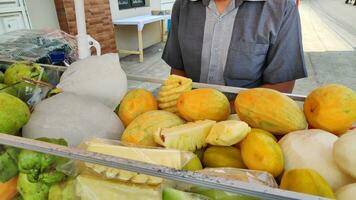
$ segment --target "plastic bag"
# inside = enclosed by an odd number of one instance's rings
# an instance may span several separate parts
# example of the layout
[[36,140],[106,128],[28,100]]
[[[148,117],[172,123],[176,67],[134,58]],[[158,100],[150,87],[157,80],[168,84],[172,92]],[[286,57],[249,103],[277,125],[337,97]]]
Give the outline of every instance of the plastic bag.
[[48,64],[58,64],[52,61],[53,57],[51,54],[59,51],[64,53],[64,62],[71,63],[78,59],[78,50],[77,45],[76,38],[62,31],[58,30],[19,30],[8,33],[2,34],[0,38],[0,59],[23,60],[31,61],[36,62]]
[[57,87],[61,89],[65,92],[71,92],[78,95],[83,96],[86,98],[92,98],[99,101],[113,110],[114,110],[121,101],[127,91],[127,78],[125,73],[120,66],[119,58],[117,54],[106,54],[102,56],[92,56],[76,62],[69,66],[67,70],[63,74]]
[[267,172],[261,171],[243,169],[233,168],[206,168],[197,172],[210,176],[215,176],[227,179],[228,180],[236,180],[254,184],[272,187],[274,188],[278,188],[278,185],[275,180],[273,176]]
[[57,138],[64,138],[68,142],[70,146],[76,146],[81,143],[84,139],[94,137],[101,137],[113,139],[120,137],[124,127],[116,114],[110,109],[108,107],[97,101],[70,93],[64,92],[44,100],[34,107],[35,108],[28,123],[23,127],[22,132],[23,136],[29,138],[38,138],[42,137]]

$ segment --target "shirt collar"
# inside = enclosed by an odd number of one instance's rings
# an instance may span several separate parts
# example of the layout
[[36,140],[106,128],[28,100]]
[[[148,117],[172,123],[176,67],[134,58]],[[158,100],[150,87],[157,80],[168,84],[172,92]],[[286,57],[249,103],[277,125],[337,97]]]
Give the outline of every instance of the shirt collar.
[[[243,2],[248,1],[267,1],[265,0],[235,0],[235,7],[239,7]],[[210,1],[211,0],[201,0],[204,6],[208,6]],[[200,1],[198,0],[189,0],[194,2],[195,1]]]

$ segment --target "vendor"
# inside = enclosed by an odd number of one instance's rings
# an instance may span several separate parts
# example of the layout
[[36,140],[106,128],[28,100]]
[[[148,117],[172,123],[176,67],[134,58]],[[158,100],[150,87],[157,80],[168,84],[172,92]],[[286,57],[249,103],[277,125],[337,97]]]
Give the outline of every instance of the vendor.
[[291,93],[296,79],[306,77],[306,72],[303,52],[299,14],[295,2],[291,0],[176,0],[172,11],[171,28],[166,46],[162,57],[168,65],[172,67],[171,73],[188,77],[198,82],[248,88],[261,87],[272,88],[284,92]]

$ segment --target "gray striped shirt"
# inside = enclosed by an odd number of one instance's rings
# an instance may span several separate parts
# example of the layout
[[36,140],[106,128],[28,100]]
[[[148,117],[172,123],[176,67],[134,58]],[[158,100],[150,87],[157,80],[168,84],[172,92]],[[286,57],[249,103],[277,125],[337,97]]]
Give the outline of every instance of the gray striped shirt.
[[224,13],[220,14],[217,8],[214,0],[211,0],[209,4],[206,8],[206,17],[203,43],[201,67],[200,82],[205,83],[214,84],[225,85],[224,76],[224,71],[232,35],[234,23],[238,9],[235,5],[235,1],[233,0],[230,2],[229,6],[225,9]]

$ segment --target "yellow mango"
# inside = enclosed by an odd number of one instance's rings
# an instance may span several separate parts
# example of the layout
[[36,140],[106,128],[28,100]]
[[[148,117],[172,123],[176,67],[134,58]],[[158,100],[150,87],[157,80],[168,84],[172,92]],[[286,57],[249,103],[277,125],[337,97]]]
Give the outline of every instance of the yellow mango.
[[202,89],[197,89],[187,92],[183,93],[179,98],[177,104],[179,115],[183,117],[187,121],[207,120],[221,121],[225,120],[229,117],[230,113],[230,104],[226,96],[222,93],[214,89],[208,88],[200,88]]
[[176,115],[170,112],[159,110],[156,111],[150,111],[140,115],[132,121],[122,134],[121,139],[122,141],[138,145],[151,146],[159,146],[154,140],[153,134],[157,131],[158,128],[166,128],[175,126],[180,125],[186,122],[180,118]]
[[205,167],[225,167],[242,168],[246,168],[242,160],[241,154],[240,150],[234,147],[233,147],[232,147],[210,146],[212,147],[207,148],[203,156],[203,163]]
[[121,120],[124,124],[126,126],[128,126],[136,117],[145,112],[158,109],[157,104],[158,104],[155,98],[152,94],[152,93],[144,89],[135,89],[128,92],[120,104],[118,115]]
[[259,128],[270,132],[274,134],[280,135],[284,135],[290,132],[298,130],[304,130],[307,126],[307,122],[304,115],[303,111],[299,107],[297,103],[287,96],[275,90],[264,88],[256,88],[240,92],[235,101],[235,109],[237,113],[241,120],[247,122],[251,127],[255,128]]
[[332,189],[328,184],[325,179],[321,176],[315,171],[311,169],[293,169],[284,173],[284,174],[281,181],[280,188],[286,190],[308,194],[313,195],[329,198],[335,199],[335,196]]
[[240,146],[241,146],[241,152],[243,161],[248,168],[253,170],[257,170],[266,171],[270,173],[275,177],[281,174],[284,168],[284,159],[283,154],[281,148],[275,140],[275,139],[268,134],[264,134],[259,130],[253,129],[242,142]]
[[304,105],[304,112],[310,125],[314,128],[318,129],[322,129],[335,134],[338,135],[345,133],[351,127],[356,120],[356,94],[353,90],[342,85],[330,84],[318,88],[311,92],[306,99]]

